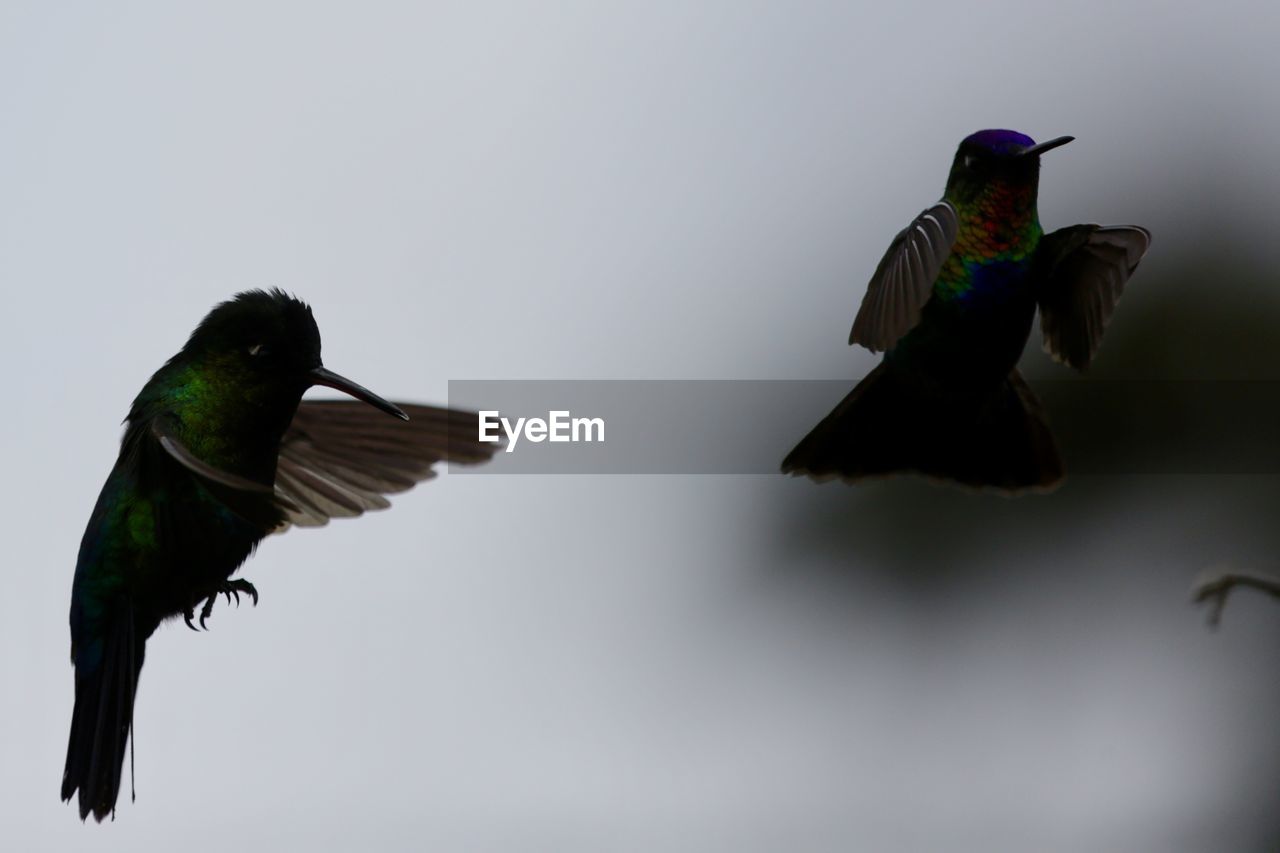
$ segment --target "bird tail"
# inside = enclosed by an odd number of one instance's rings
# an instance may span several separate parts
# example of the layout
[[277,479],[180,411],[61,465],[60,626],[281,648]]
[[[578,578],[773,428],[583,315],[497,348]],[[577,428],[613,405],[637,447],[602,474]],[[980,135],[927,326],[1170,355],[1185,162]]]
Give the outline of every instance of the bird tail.
[[105,638],[102,657],[96,666],[84,673],[77,665],[74,708],[61,792],[62,801],[68,801],[79,790],[79,812],[83,821],[91,812],[99,823],[109,814],[113,814],[119,791],[126,746],[132,726],[133,706],[140,672],[144,659],[145,635],[141,635],[128,612],[113,617]]
[[994,390],[939,394],[936,389],[927,389],[889,363],[882,363],[858,384],[847,397],[795,447],[782,464],[783,472],[823,480],[837,478],[852,481],[908,471],[968,486],[1014,493],[1030,489],[1049,490],[1063,479],[1063,463],[1039,401],[1016,370]]

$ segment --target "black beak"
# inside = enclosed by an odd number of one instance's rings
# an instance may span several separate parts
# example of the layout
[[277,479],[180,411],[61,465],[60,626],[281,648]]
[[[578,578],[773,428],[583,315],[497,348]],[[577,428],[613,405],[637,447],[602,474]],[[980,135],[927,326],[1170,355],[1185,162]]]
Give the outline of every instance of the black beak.
[[409,416],[397,406],[356,383],[323,367],[317,367],[308,372],[312,385],[321,385],[341,391],[374,407],[408,422]]
[[1036,144],[1029,147],[1020,152],[1018,156],[1023,157],[1031,157],[1038,156],[1046,151],[1062,146],[1074,140],[1074,136],[1063,136]]

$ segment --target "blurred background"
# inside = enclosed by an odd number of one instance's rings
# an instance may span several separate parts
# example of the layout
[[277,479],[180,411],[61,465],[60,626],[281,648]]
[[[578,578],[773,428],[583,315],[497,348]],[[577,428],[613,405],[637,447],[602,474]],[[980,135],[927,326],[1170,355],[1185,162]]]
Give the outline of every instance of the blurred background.
[[[1188,600],[1191,581],[1209,565],[1279,571],[1275,476],[1076,476],[1053,495],[1009,500],[900,480],[856,488],[763,476],[446,476],[398,498],[392,511],[267,540],[244,571],[263,595],[260,607],[217,608],[208,635],[167,624],[151,640],[136,711],[137,803],[123,798],[114,824],[87,827],[57,798],[72,702],[66,611],[77,546],[133,396],[213,304],[244,288],[279,286],[313,303],[329,366],[394,399],[444,402],[449,379],[848,379],[851,386],[876,360],[844,343],[865,284],[892,235],[939,195],[958,140],[985,126],[1078,140],[1044,159],[1040,211],[1047,230],[1078,222],[1142,223],[1155,243],[1118,308],[1095,367],[1098,378],[1280,379],[1276,284],[1277,12],[1262,4],[691,2],[41,3],[0,3],[0,350],[9,408],[0,425],[6,567],[0,615],[0,817],[6,849],[442,849],[475,850],[1259,851],[1280,849],[1280,607],[1246,590],[1233,598],[1216,633]],[[1035,378],[1065,378],[1032,339],[1024,367]],[[826,405],[793,413],[796,440],[826,412]]]

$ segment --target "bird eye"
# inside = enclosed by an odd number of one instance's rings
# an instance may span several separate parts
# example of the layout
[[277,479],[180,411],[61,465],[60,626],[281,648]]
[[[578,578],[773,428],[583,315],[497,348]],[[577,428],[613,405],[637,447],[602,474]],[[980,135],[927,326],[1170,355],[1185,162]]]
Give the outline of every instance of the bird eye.
[[977,157],[974,155],[966,155],[964,159],[964,166],[967,168],[972,168],[977,161]]
[[271,354],[269,348],[264,344],[256,344],[249,347],[248,351],[251,356],[262,356]]

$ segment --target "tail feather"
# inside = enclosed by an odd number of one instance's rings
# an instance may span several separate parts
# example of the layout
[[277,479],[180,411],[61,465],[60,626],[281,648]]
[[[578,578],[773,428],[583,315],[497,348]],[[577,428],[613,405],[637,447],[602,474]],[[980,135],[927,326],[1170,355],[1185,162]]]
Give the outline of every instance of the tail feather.
[[1061,458],[1039,401],[1016,370],[995,390],[939,394],[936,389],[927,389],[883,362],[798,444],[782,463],[782,471],[821,480],[840,478],[851,481],[909,471],[975,488],[989,488],[1012,493],[1030,489],[1048,489],[1058,484],[1064,475]]
[[139,675],[144,660],[145,640],[139,634],[132,618],[118,615],[113,621],[104,640],[103,653],[97,666],[84,673],[77,666],[75,702],[61,792],[62,799],[68,802],[77,791],[80,816],[84,821],[91,812],[98,822],[113,813],[119,792],[126,746],[131,732],[133,709]]

